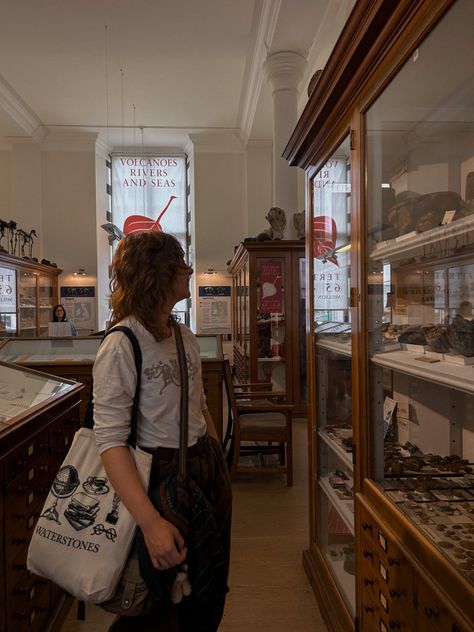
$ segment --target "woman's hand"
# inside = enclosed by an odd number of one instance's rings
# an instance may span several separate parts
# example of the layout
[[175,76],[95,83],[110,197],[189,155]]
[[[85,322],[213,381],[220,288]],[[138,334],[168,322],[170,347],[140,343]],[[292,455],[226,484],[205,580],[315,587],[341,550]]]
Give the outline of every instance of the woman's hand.
[[160,570],[172,568],[183,563],[187,552],[183,538],[176,527],[160,515],[151,502],[139,477],[138,472],[132,459],[128,447],[117,446],[106,450],[101,457],[110,480],[115,491],[137,523],[142,531],[147,549],[154,567]]
[[179,531],[175,526],[155,512],[155,516],[150,525],[141,526],[142,531],[147,549],[154,567],[159,570],[163,570],[172,568],[181,564],[185,561],[187,551],[184,540]]

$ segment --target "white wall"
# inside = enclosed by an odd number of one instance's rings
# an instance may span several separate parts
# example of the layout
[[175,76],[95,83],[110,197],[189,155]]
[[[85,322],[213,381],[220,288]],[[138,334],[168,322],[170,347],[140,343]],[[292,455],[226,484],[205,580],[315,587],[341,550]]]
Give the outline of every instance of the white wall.
[[[107,206],[105,152],[96,147],[96,135],[80,134],[57,139],[49,137],[41,147],[31,142],[15,145],[10,151],[0,151],[0,218],[7,220],[13,219],[24,229],[36,228],[39,236],[33,255],[55,262],[64,272],[60,278],[59,285],[97,285],[97,328],[102,328],[108,316],[109,279],[108,275],[109,249],[107,235],[99,226],[106,221]],[[232,258],[235,246],[246,237],[256,235],[268,226],[265,216],[271,206],[272,190],[271,143],[254,143],[246,150],[235,141],[232,146],[203,144],[194,139],[187,150],[191,158],[193,184],[190,200],[194,221],[193,245],[195,265],[194,302],[196,307],[198,285],[230,285],[231,281],[226,271],[227,261]],[[202,275],[210,267],[220,271],[212,280]],[[87,271],[88,277],[73,277],[72,273],[80,267]],[[195,329],[200,328],[195,312]]]
[[54,261],[68,274],[82,267],[90,274],[95,273],[97,265],[96,236],[96,214],[95,151],[93,147],[86,151],[43,151],[43,222],[42,226],[43,246],[47,258]]
[[265,217],[272,205],[273,178],[272,161],[272,143],[268,141],[255,142],[255,141],[248,144],[246,154],[247,205],[247,219],[246,224],[245,237],[254,237],[270,226]]

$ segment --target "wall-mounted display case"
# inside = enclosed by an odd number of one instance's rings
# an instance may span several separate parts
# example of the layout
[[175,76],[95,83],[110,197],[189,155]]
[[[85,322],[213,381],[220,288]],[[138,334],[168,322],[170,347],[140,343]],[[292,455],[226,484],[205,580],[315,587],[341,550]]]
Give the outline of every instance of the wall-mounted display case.
[[70,381],[0,362],[0,484],[2,489],[0,507],[0,629],[9,632],[26,629],[36,632],[52,629],[64,610],[72,601],[61,589],[47,581],[28,572],[26,568],[26,559],[29,541],[51,484],[66,454],[79,423],[79,392],[82,386]]
[[403,1],[394,3],[358,1],[284,154],[288,159],[306,169],[309,318],[308,337],[310,476],[311,503],[310,514],[311,542],[303,560],[330,630],[443,630],[468,632],[474,628],[474,382],[474,98],[472,29],[474,6],[469,0]]
[[287,392],[288,401],[296,404],[295,412],[305,412],[306,400],[306,364],[304,339],[305,335],[304,326],[306,297],[304,267],[304,241],[275,240],[263,242],[242,242],[237,248],[228,268],[233,283],[232,302],[234,367],[237,379],[242,382],[272,381],[275,390]]
[[0,337],[10,337],[17,336],[26,337],[43,336],[48,334],[48,325],[52,318],[52,309],[58,302],[58,277],[62,270],[55,267],[41,264],[4,253],[0,253]]

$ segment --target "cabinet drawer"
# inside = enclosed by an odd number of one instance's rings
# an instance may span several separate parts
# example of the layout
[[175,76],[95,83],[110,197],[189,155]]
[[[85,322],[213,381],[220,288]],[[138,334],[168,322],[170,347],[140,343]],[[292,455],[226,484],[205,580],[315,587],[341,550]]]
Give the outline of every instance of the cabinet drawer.
[[49,460],[47,457],[39,459],[24,471],[10,483],[6,490],[5,499],[5,531],[7,539],[15,532],[18,521],[24,520],[33,510],[43,503],[46,496],[49,490]]
[[11,590],[7,596],[7,618],[12,619],[15,614],[21,612],[25,607],[30,609],[40,602],[45,591],[49,593],[50,581],[30,574],[29,578],[24,578],[16,585]]
[[46,584],[39,587],[34,596],[34,601],[30,602],[24,598],[18,602],[15,601],[14,607],[7,610],[7,624],[11,630],[15,630],[15,632],[34,631],[41,632],[44,628],[43,624],[49,613],[50,597],[49,584],[47,581]]
[[444,632],[447,630],[454,632],[471,632],[471,629],[466,628],[464,624],[458,620],[455,613],[450,610],[446,603],[430,585],[420,577],[416,576],[416,618],[418,630],[428,630],[431,632]]
[[14,565],[21,565],[26,564],[26,556],[29,542],[40,513],[39,509],[30,514],[23,520],[19,521],[19,528],[11,538],[5,540],[6,544],[5,554],[6,562],[6,566],[7,588],[9,583],[9,575]]
[[8,486],[13,479],[16,478],[21,471],[31,466],[38,458],[41,454],[49,452],[49,431],[45,429],[25,441],[5,456],[4,462],[5,470],[5,484]]

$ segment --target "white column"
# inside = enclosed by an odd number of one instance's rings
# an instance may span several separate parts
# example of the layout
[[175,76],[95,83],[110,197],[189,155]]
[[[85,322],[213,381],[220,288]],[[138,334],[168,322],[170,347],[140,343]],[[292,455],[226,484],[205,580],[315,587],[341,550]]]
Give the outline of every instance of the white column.
[[273,103],[273,205],[281,208],[286,212],[287,220],[287,232],[293,213],[298,212],[298,192],[297,169],[288,165],[287,161],[282,158],[282,153],[297,123],[297,109],[298,87],[302,79],[306,61],[302,55],[289,51],[271,54],[267,59],[264,66],[267,78],[272,85]]

